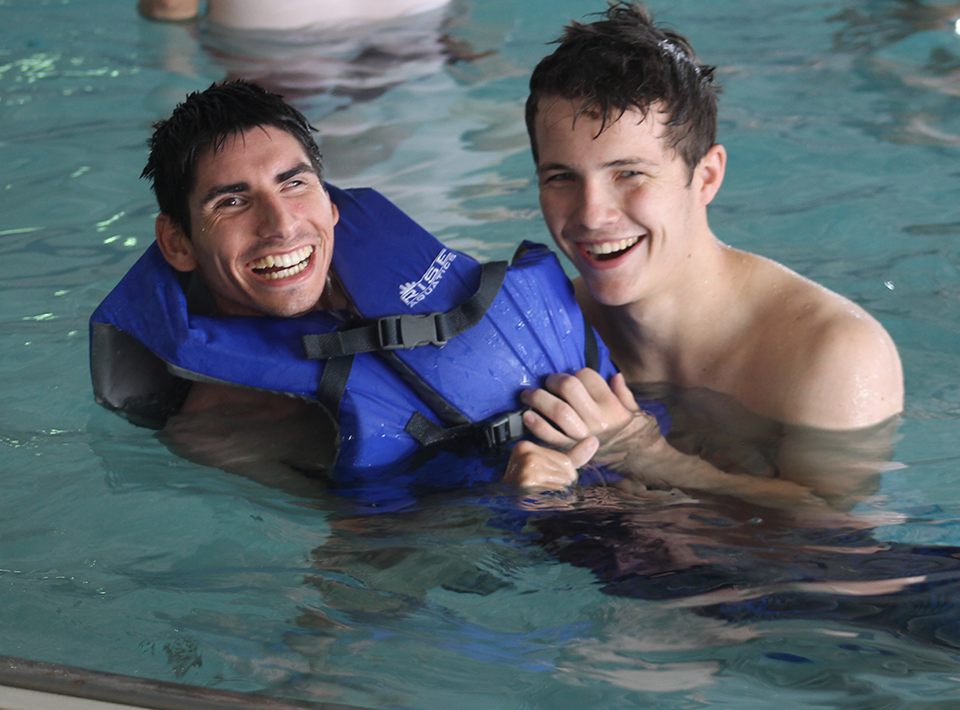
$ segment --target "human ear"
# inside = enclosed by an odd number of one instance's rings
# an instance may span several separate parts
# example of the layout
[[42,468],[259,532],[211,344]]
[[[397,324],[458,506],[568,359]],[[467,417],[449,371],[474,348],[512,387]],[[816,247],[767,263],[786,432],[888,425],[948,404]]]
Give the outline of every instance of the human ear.
[[710,203],[718,191],[723,181],[727,156],[725,148],[719,144],[715,144],[707,152],[696,167],[695,174],[695,181],[697,190],[700,196],[701,203],[705,206]]
[[157,218],[155,225],[156,241],[166,261],[175,269],[182,272],[188,272],[194,270],[197,266],[192,242],[186,235],[181,227],[175,224],[168,215],[161,213]]

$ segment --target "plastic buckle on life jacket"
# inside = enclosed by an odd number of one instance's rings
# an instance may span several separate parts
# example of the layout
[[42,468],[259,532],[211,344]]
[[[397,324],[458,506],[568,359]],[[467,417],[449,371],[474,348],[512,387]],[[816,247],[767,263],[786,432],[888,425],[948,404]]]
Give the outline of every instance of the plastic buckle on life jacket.
[[492,448],[502,447],[523,437],[525,432],[522,415],[527,409],[507,413],[489,421],[483,426],[483,432],[487,445]]
[[444,315],[440,312],[422,315],[406,314],[382,318],[378,320],[380,343],[382,350],[412,349],[422,345],[431,344],[439,347],[445,345],[447,340],[442,338],[439,333],[440,323],[437,317]]

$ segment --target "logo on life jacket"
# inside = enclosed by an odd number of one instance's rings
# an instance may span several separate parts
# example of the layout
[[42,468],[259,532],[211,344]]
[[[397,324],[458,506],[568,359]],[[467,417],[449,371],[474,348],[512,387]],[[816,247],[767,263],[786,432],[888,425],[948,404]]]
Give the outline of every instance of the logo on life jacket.
[[456,257],[456,253],[443,248],[433,261],[421,278],[417,281],[404,283],[399,286],[400,298],[404,304],[411,308],[424,299],[433,292]]

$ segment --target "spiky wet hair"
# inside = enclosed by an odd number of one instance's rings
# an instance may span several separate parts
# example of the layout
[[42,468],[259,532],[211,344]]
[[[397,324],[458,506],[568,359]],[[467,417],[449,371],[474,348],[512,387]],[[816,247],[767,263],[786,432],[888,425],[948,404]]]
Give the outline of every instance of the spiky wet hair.
[[691,172],[717,140],[717,95],[721,89],[714,79],[715,67],[700,64],[685,36],[655,25],[642,4],[618,2],[609,7],[600,20],[590,23],[571,22],[557,41],[558,48],[538,64],[530,79],[530,93],[526,106],[526,122],[535,161],[539,158],[534,126],[541,101],[548,96],[574,101],[577,105],[576,116],[585,115],[600,118],[601,132],[632,108],[646,118],[654,106],[667,115],[665,140],[684,160]]
[[209,151],[218,152],[229,137],[252,128],[271,126],[293,135],[302,146],[317,176],[322,180],[322,157],[312,134],[314,130],[304,116],[277,95],[252,82],[239,80],[214,84],[204,91],[191,93],[175,109],[170,117],[153,125],[154,131],[147,143],[151,153],[140,177],[149,179],[161,211],[190,238],[189,196],[196,184],[196,170],[199,159]]

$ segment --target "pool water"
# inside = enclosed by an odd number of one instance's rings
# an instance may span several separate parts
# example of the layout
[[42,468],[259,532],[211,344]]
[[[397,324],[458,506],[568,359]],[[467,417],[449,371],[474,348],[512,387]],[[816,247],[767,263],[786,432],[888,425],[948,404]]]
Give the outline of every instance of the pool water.
[[[893,590],[873,606],[882,612],[818,613],[809,599],[770,619],[748,604],[722,613],[686,605],[681,594],[630,594],[590,567],[612,553],[617,529],[634,531],[622,549],[637,567],[656,559],[643,537],[671,527],[682,542],[671,554],[709,549],[716,567],[751,581],[779,564],[842,571],[843,564],[810,551],[817,541],[738,509],[718,511],[681,498],[633,504],[604,492],[521,501],[496,487],[431,494],[398,511],[365,510],[321,491],[272,487],[175,457],[149,431],[132,426],[93,403],[87,372],[87,318],[153,236],[154,200],[139,176],[151,123],[165,116],[177,101],[248,64],[235,55],[236,42],[200,25],[158,25],[137,18],[132,0],[0,0],[0,286],[2,298],[0,441],[4,455],[0,491],[0,654],[217,688],[378,708],[861,708],[951,708],[960,685],[955,584],[900,598]],[[892,467],[859,514],[898,514],[903,521],[876,529],[873,539],[903,545],[960,545],[960,249],[960,65],[959,4],[895,0],[719,0],[712,2],[665,0],[653,3],[657,16],[688,35],[704,60],[717,65],[722,85],[720,137],[731,155],[726,182],[710,211],[713,230],[728,243],[772,257],[861,303],[886,325],[901,349],[908,398]],[[297,100],[322,133],[329,180],[343,186],[374,185],[450,244],[484,258],[507,258],[521,239],[545,240],[522,117],[527,76],[563,22],[603,8],[585,0],[477,0],[454,5],[434,27],[409,29],[425,49],[334,92],[304,94]],[[592,557],[548,540],[551,519],[575,523],[587,515],[587,532],[608,531]],[[263,37],[243,43],[269,74],[290,58]],[[471,59],[444,64],[436,45],[445,34]],[[903,576],[893,568],[871,578]]]

